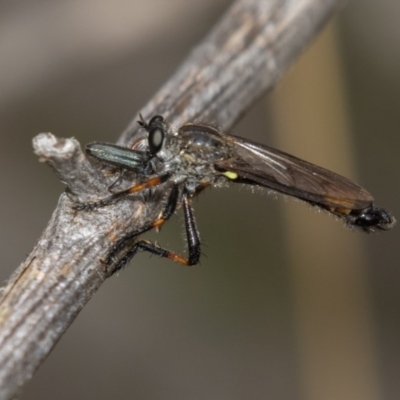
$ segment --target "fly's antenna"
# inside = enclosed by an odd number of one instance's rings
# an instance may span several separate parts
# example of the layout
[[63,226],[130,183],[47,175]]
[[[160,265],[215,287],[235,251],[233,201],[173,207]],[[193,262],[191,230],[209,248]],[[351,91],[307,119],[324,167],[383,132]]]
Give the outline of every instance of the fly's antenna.
[[144,119],[141,113],[139,113],[139,120],[136,122],[147,131],[149,131],[149,126],[145,120]]

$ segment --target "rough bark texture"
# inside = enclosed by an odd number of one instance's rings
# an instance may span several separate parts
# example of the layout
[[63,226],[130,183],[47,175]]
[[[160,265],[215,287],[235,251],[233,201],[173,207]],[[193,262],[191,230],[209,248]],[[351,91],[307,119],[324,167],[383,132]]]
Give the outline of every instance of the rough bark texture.
[[[58,205],[46,229],[26,261],[18,268],[0,294],[0,399],[8,399],[14,396],[22,385],[28,380],[86,303],[111,272],[101,259],[115,240],[134,228],[140,229],[156,219],[164,205],[163,187],[146,194],[141,193],[121,200],[115,205],[88,212],[76,212],[72,206],[78,202],[92,201],[107,196],[110,180],[86,160],[77,141],[73,139],[59,139],[49,133],[38,135],[34,140],[34,149],[40,160],[50,164],[67,187],[67,192],[61,195]],[[145,118],[155,114],[163,114],[172,125],[178,126],[185,122],[198,120],[211,123],[225,129],[229,128],[261,94],[272,87],[309,42],[313,39],[341,2],[340,0],[237,0],[212,31],[192,53],[176,73],[141,111]],[[120,144],[128,145],[138,132],[137,114],[119,140]]]

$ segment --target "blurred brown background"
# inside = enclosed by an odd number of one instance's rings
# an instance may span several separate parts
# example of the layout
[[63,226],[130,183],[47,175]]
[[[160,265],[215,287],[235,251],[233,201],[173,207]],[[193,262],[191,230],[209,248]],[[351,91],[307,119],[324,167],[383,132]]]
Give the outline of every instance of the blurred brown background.
[[[208,190],[194,205],[205,253],[201,266],[188,269],[143,253],[137,256],[133,265],[106,282],[79,316],[21,395],[21,399],[265,399],[400,399],[400,296],[399,227],[391,232],[370,236],[344,228],[339,222],[300,203],[232,186],[229,190]],[[50,131],[59,136],[76,137],[83,144],[94,140],[115,141],[130,119],[170,75],[231,2],[226,0],[182,1],[106,0],[0,2],[0,151],[2,199],[0,241],[2,260],[0,278],[3,282],[29,253],[45,226],[63,189],[50,169],[39,162],[32,152],[31,138],[38,133]],[[237,135],[267,143],[355,179],[373,193],[378,203],[400,217],[400,157],[400,50],[400,2],[361,0],[347,5],[273,93],[260,100],[233,130]],[[158,234],[149,235],[170,249],[183,250],[183,217],[179,214]]]

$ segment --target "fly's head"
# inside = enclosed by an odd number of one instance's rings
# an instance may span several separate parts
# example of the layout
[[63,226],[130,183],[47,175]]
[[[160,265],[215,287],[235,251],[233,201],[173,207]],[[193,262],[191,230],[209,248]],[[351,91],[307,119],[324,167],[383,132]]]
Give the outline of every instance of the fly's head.
[[162,116],[158,115],[152,117],[149,122],[146,122],[140,113],[140,119],[137,123],[147,131],[147,135],[140,137],[137,141],[133,143],[132,148],[133,150],[137,150],[148,153],[149,162],[152,166],[153,170],[157,173],[169,172],[171,161],[179,151],[176,147],[176,141],[173,134],[169,133],[169,127]]

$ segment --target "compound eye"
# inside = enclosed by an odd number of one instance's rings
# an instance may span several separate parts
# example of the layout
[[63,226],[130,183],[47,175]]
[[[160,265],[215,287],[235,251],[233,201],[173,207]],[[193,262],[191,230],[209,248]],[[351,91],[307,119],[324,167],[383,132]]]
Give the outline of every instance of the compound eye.
[[164,131],[159,127],[157,127],[149,131],[149,149],[151,154],[154,155],[161,150],[162,147],[164,142],[165,136]]

